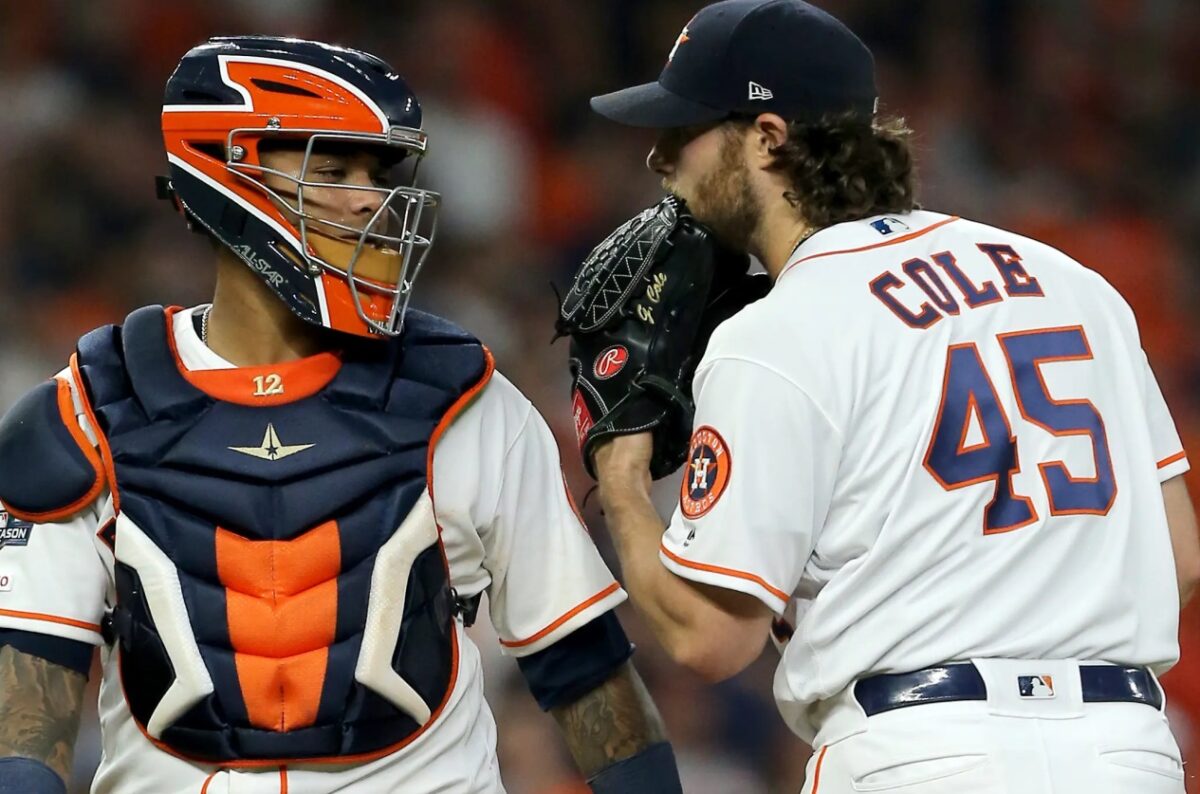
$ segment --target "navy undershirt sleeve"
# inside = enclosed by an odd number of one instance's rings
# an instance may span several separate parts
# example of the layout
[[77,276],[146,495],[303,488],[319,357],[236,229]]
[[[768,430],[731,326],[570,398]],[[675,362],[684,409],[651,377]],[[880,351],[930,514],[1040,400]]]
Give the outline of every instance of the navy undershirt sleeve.
[[32,632],[10,629],[0,629],[0,646],[9,646],[23,653],[39,657],[87,676],[90,669],[94,646],[84,642]]
[[516,661],[540,709],[546,710],[571,703],[608,680],[630,657],[634,650],[614,612],[610,610],[545,649]]

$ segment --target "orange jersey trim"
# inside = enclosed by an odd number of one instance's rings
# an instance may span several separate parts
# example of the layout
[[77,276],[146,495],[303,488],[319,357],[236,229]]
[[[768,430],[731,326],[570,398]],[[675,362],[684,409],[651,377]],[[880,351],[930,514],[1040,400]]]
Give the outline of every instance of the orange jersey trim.
[[952,216],[922,229],[891,239],[868,245],[855,248],[823,252],[799,259],[787,265],[780,273],[776,281],[796,265],[812,260],[825,257],[844,254],[858,253],[866,251],[898,244],[914,239],[959,219],[959,216]]
[[1173,455],[1162,460],[1157,463],[1157,468],[1162,469],[1169,465],[1181,460],[1186,460],[1186,451],[1182,450],[1174,455]]
[[502,647],[517,648],[527,646],[545,637],[584,610],[619,590],[621,585],[617,582],[613,582],[608,587],[579,604],[536,633],[526,638],[512,641],[500,640]]
[[789,594],[769,584],[758,575],[729,568],[700,563],[687,560],[669,550],[664,544],[660,544],[660,549],[668,558],[684,567],[723,575],[750,581],[762,587],[773,595],[786,603],[790,598]]
[[100,625],[49,614],[5,609],[0,609],[0,616],[47,622],[79,628],[99,634],[101,630]]
[[823,762],[829,746],[825,746],[821,748],[814,771],[814,778],[812,794],[818,794],[819,790],[821,773]]

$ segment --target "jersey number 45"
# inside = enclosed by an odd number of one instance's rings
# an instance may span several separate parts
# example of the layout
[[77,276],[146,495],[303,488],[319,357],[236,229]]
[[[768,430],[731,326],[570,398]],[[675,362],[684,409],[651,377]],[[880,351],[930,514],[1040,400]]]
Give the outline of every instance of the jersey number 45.
[[[948,350],[941,405],[923,465],[945,489],[952,490],[990,481],[995,482],[995,492],[984,513],[983,534],[1009,532],[1039,520],[1032,500],[1015,492],[1011,477],[1020,470],[1016,437],[975,343],[952,345]],[[1095,460],[1095,477],[1073,477],[1061,459],[1037,464],[1048,496],[1051,515],[1085,514],[1104,515],[1111,509],[1117,490],[1104,422],[1094,405],[1088,400],[1055,400],[1049,393],[1040,368],[1050,362],[1090,360],[1094,357],[1082,326],[1005,333],[997,336],[1005,356],[1021,417],[1055,436],[1088,436]],[[976,417],[983,440],[967,445],[967,432],[972,416]]]

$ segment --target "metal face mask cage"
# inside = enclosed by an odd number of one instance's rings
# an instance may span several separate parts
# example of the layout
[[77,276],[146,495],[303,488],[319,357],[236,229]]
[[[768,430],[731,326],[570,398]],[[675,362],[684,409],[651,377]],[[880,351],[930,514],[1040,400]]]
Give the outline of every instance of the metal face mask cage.
[[[309,129],[268,128],[237,128],[229,131],[225,148],[226,168],[272,198],[298,221],[300,250],[285,252],[298,255],[311,276],[318,277],[326,271],[347,282],[359,318],[376,333],[391,337],[399,336],[414,284],[436,237],[440,193],[417,187],[417,172],[427,147],[427,135],[419,129],[393,127],[386,135]],[[402,153],[396,164],[414,156],[410,183],[384,187],[323,182],[306,179],[315,148],[326,142],[398,149]],[[380,206],[361,227],[315,216],[305,208],[305,189],[350,190],[380,195]],[[307,138],[298,175],[257,164],[243,162],[247,149],[234,141],[242,135],[259,141]],[[372,256],[393,257],[398,260],[394,277],[383,280],[358,272],[364,260]],[[337,262],[319,254],[320,249],[333,250],[327,243],[313,241],[318,238],[354,246],[345,262]],[[268,186],[259,176],[272,175],[296,185],[295,201]],[[391,303],[384,318],[376,302],[380,296]]]

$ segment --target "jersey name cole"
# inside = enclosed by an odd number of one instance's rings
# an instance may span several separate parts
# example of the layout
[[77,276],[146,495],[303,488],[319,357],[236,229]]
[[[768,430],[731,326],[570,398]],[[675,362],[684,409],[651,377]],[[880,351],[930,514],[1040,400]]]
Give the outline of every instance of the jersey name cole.
[[[891,269],[875,277],[870,283],[870,292],[907,326],[924,330],[929,328],[945,317],[959,315],[961,311],[959,300],[971,309],[1018,297],[1045,297],[1038,280],[1026,271],[1022,258],[1011,245],[977,243],[976,248],[988,257],[998,273],[1002,289],[991,279],[977,285],[961,268],[955,252],[948,250],[933,254],[926,258],[916,257],[905,260],[898,269],[904,273],[903,279]],[[914,284],[927,298],[918,303],[896,293],[913,291],[903,289]],[[938,274],[943,272],[954,289]]]

